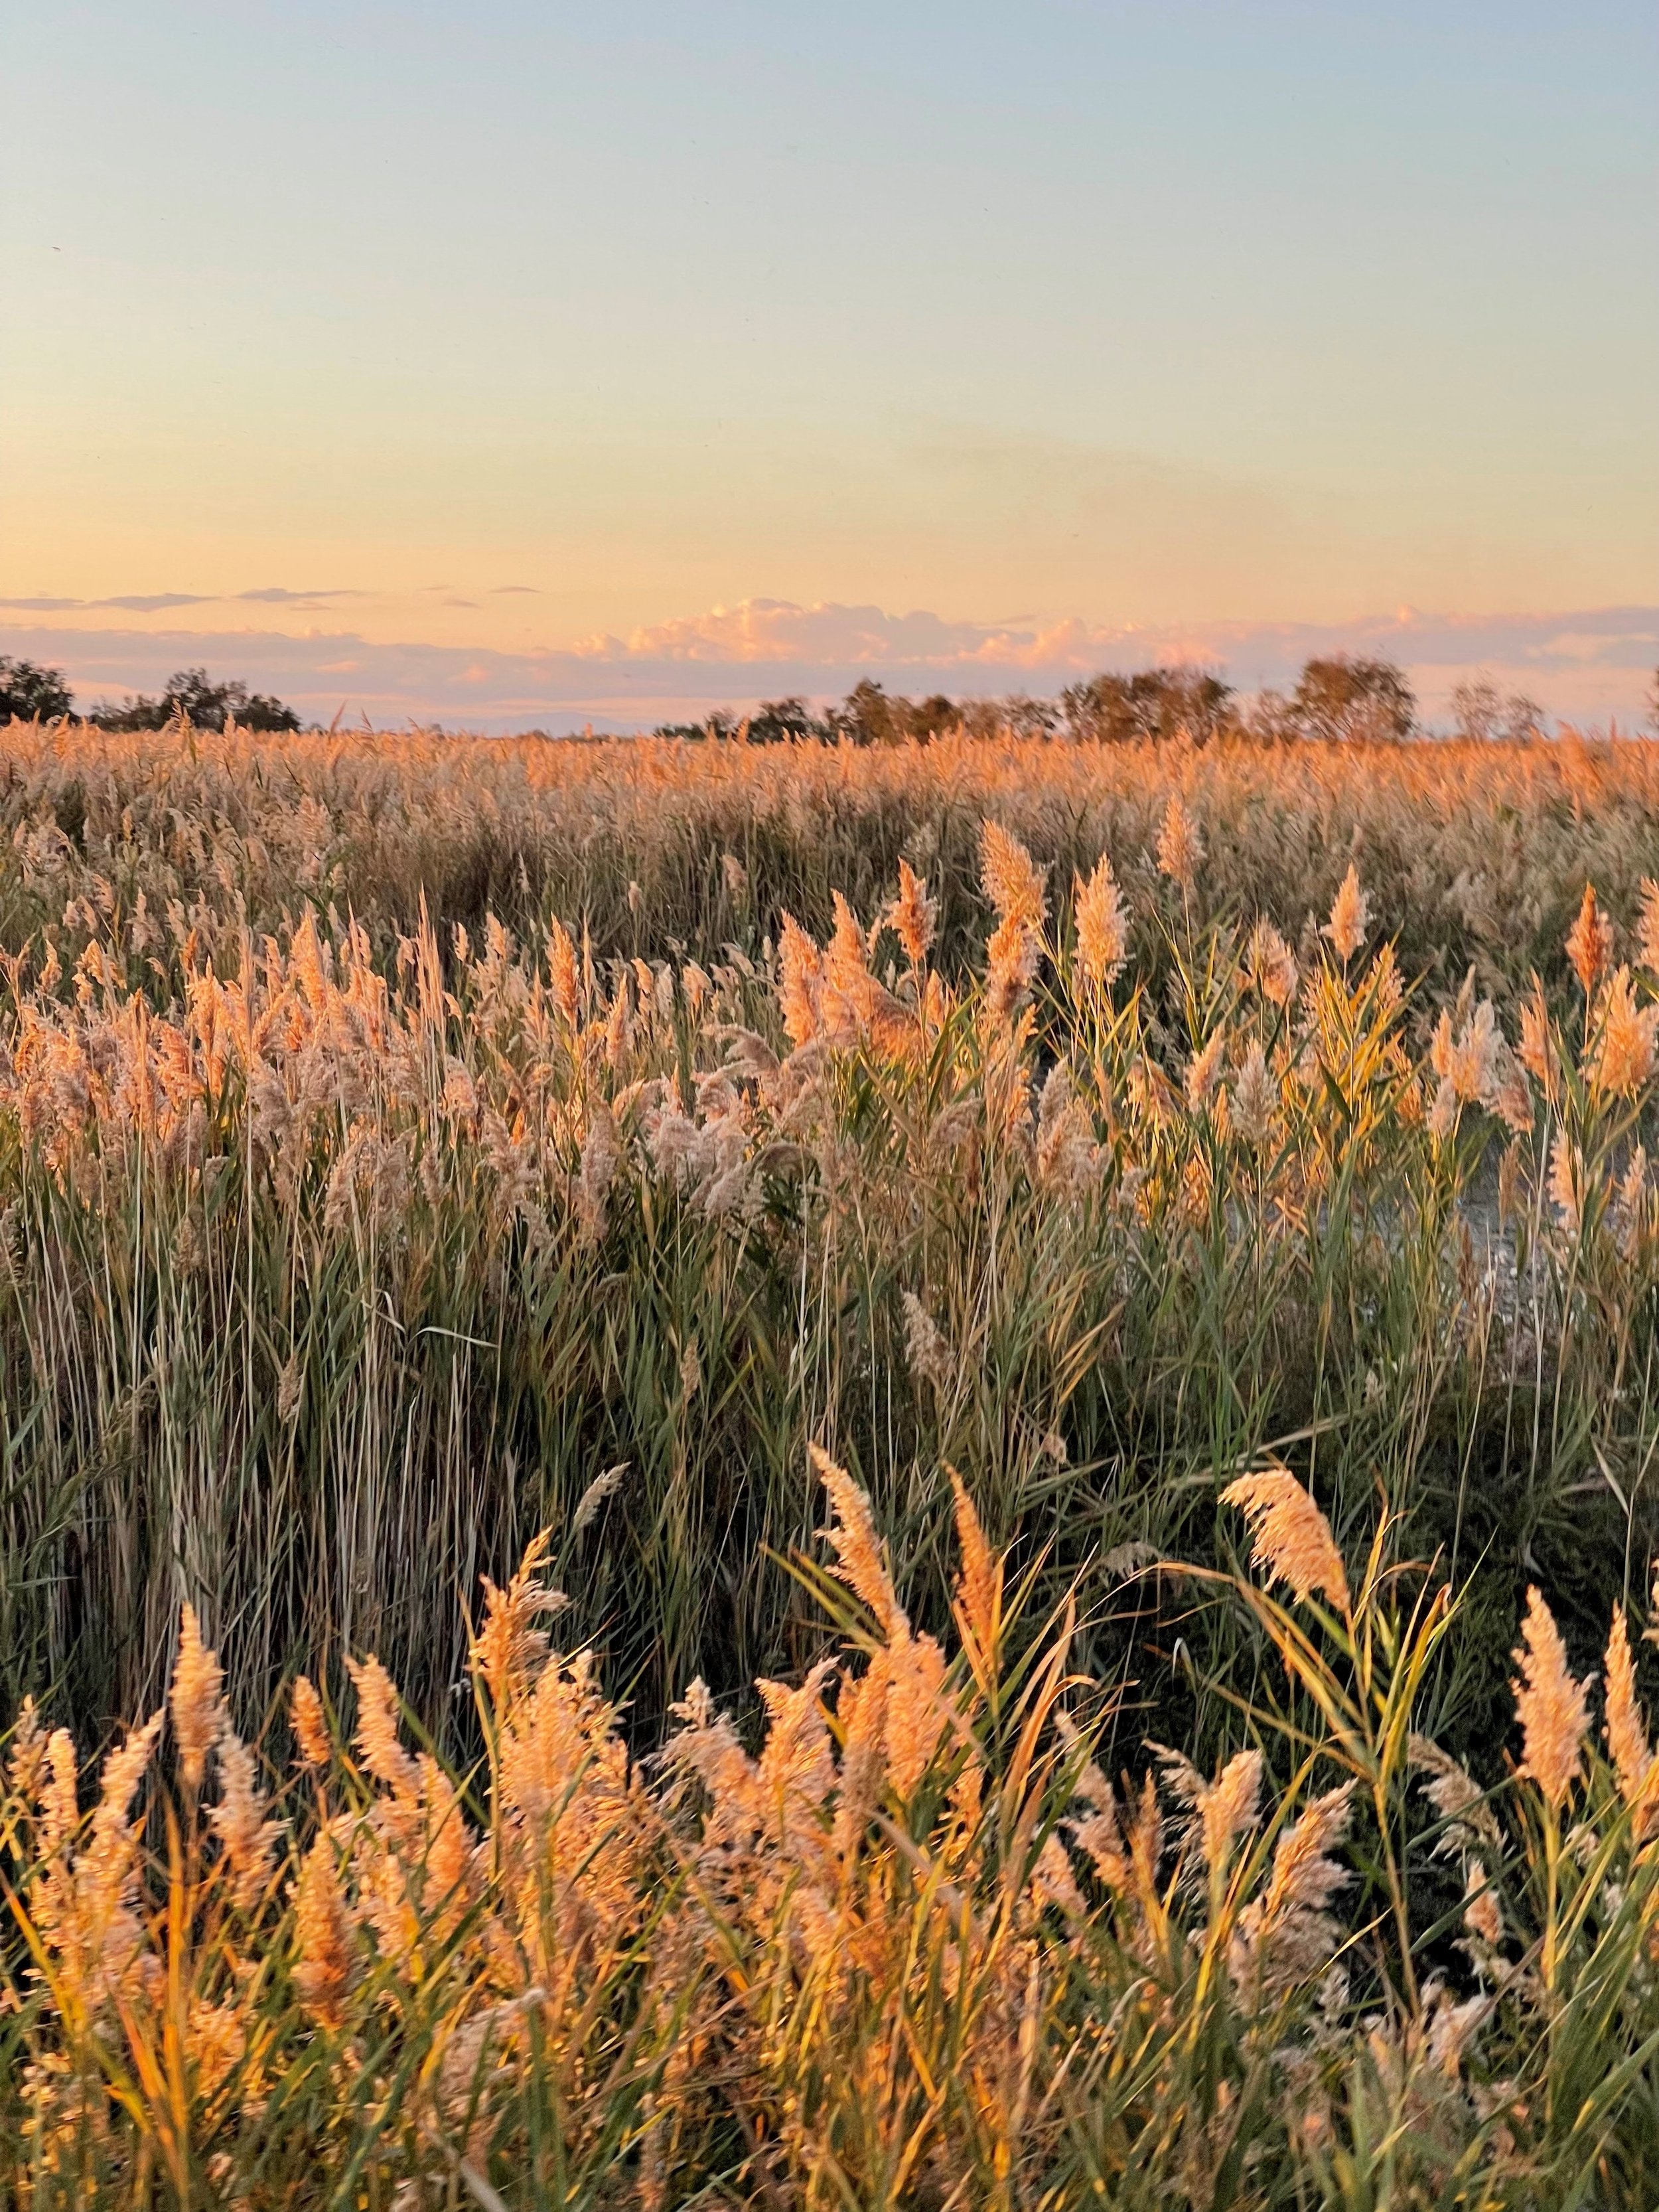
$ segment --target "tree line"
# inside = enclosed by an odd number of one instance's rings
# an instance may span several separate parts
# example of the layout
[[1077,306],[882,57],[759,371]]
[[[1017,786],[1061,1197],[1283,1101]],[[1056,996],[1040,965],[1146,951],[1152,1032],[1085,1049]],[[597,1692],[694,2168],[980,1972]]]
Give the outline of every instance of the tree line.
[[[80,719],[112,732],[158,731],[174,720],[186,719],[196,727],[222,731],[228,720],[259,732],[299,732],[303,726],[297,712],[271,695],[252,691],[240,681],[212,682],[203,667],[175,672],[159,696],[131,694],[119,705],[100,699]],[[73,695],[61,670],[0,655],[0,717],[47,721],[73,717]]]
[[[860,679],[839,703],[817,711],[799,696],[763,702],[748,716],[718,708],[700,722],[659,724],[657,737],[699,739],[743,737],[757,743],[807,739],[874,746],[925,741],[953,731],[1111,742],[1185,738],[1202,744],[1225,734],[1276,743],[1300,738],[1346,742],[1400,742],[1419,732],[1417,701],[1401,668],[1383,659],[1335,654],[1309,659],[1288,693],[1267,689],[1246,699],[1214,672],[1183,666],[1099,673],[1066,688],[1054,700],[1017,696],[975,699],[891,695],[875,679]],[[100,699],[81,718],[112,732],[158,730],[181,717],[198,728],[222,731],[228,720],[259,732],[299,732],[304,725],[293,708],[237,680],[213,682],[203,667],[177,671],[159,696],[129,695],[119,705]],[[1490,681],[1474,679],[1455,686],[1449,699],[1455,735],[1478,740],[1523,739],[1544,734],[1544,711],[1524,695],[1503,693]],[[0,654],[0,717],[49,721],[73,716],[73,696],[61,670]],[[1659,672],[1650,694],[1650,720],[1659,728]]]
[[[1268,690],[1246,699],[1214,672],[1182,666],[1097,674],[1066,688],[1054,700],[1016,696],[956,700],[940,693],[920,699],[889,695],[878,681],[863,678],[838,705],[817,712],[799,696],[763,702],[748,717],[720,709],[699,723],[661,724],[654,735],[689,738],[745,737],[752,743],[810,738],[876,745],[925,741],[961,729],[971,735],[1012,730],[1016,735],[1105,742],[1185,738],[1201,744],[1226,734],[1261,740],[1401,741],[1419,732],[1417,701],[1401,668],[1386,659],[1336,654],[1309,659],[1289,693]],[[1523,738],[1544,734],[1544,712],[1534,701],[1480,679],[1457,685],[1449,699],[1455,734],[1478,739]]]

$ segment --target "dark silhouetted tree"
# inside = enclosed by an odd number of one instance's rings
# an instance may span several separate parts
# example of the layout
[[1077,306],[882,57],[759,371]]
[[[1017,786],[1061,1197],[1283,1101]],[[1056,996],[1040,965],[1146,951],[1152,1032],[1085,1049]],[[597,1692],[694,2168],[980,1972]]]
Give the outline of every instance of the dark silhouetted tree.
[[160,698],[132,695],[119,707],[100,701],[88,718],[106,730],[133,732],[160,729],[180,716],[197,727],[222,732],[228,720],[252,730],[273,732],[296,732],[301,727],[297,714],[273,696],[251,692],[239,681],[214,684],[202,667],[176,672]]
[[1334,741],[1392,740],[1407,738],[1415,727],[1416,701],[1401,670],[1390,661],[1339,655],[1308,659],[1288,703],[1297,727],[1307,737]]
[[994,738],[1005,732],[1021,738],[1040,738],[1052,735],[1061,716],[1054,701],[1034,699],[1023,693],[958,702],[956,716],[966,733],[977,738]]
[[59,669],[41,666],[27,660],[0,655],[0,721],[9,718],[46,721],[68,718],[72,711],[72,696]]
[[899,744],[907,734],[903,716],[909,702],[889,698],[878,680],[860,679],[838,708],[831,708],[828,720],[834,733],[862,746]]
[[1455,734],[1469,740],[1518,742],[1537,738],[1543,734],[1543,710],[1534,702],[1520,694],[1504,695],[1489,680],[1479,679],[1455,685],[1449,700]]
[[963,708],[945,695],[933,695],[917,702],[902,696],[888,696],[879,681],[865,678],[857,684],[838,708],[830,710],[827,719],[830,732],[857,744],[890,745],[909,742],[926,743],[963,724]]
[[1168,739],[1184,735],[1202,744],[1218,733],[1231,719],[1232,689],[1215,675],[1195,669],[1150,669],[1130,675],[1102,673],[1062,691],[1061,707],[1071,735],[1105,742]]
[[828,724],[813,714],[803,699],[791,696],[781,700],[762,702],[748,721],[750,742],[772,743],[791,740],[823,739],[830,734]]
[[933,695],[922,701],[896,702],[903,705],[904,733],[923,744],[961,726],[962,716],[956,702],[945,695]]
[[743,726],[739,717],[726,708],[714,708],[700,722],[667,723],[654,726],[652,733],[655,738],[688,741],[720,740],[732,738]]

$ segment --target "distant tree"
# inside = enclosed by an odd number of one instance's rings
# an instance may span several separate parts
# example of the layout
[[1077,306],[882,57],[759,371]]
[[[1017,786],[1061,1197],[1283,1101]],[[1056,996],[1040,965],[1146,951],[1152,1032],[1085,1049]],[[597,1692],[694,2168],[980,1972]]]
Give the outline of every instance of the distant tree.
[[204,668],[196,667],[175,672],[160,698],[131,695],[120,707],[100,701],[88,718],[105,730],[134,732],[161,729],[175,718],[185,717],[196,727],[222,731],[228,720],[257,732],[296,732],[301,727],[298,714],[274,696],[250,692],[241,681],[212,684]]
[[762,702],[749,720],[749,736],[751,742],[773,743],[792,740],[822,739],[830,735],[829,724],[814,715],[803,699],[793,696],[779,700]]
[[1053,735],[1060,718],[1058,704],[1051,700],[1036,699],[1024,694],[1015,694],[994,702],[1004,723],[1018,738],[1046,738]]
[[959,703],[939,693],[917,702],[902,695],[890,696],[878,681],[864,678],[849,692],[839,708],[830,710],[828,723],[830,733],[860,745],[892,745],[909,742],[926,743],[964,724],[964,711]]
[[904,733],[917,741],[927,743],[961,726],[962,715],[957,703],[944,695],[936,694],[917,702],[902,702],[903,715]]
[[1291,701],[1279,690],[1264,686],[1240,712],[1239,726],[1245,736],[1261,744],[1285,744],[1298,741],[1304,733]]
[[666,723],[656,726],[651,733],[656,738],[684,741],[722,740],[732,738],[742,726],[739,717],[726,708],[714,708],[700,722]]
[[1102,673],[1062,691],[1060,703],[1070,734],[1107,743],[1168,739],[1184,735],[1202,744],[1218,733],[1231,719],[1232,688],[1212,673],[1189,668],[1154,668],[1133,674]]
[[831,709],[828,719],[834,734],[860,745],[889,745],[902,742],[908,733],[905,717],[910,702],[888,697],[880,682],[865,678],[857,683],[838,708]]
[[1504,695],[1491,681],[1482,678],[1455,686],[1449,702],[1456,736],[1476,742],[1518,742],[1536,738],[1543,734],[1543,711],[1536,702],[1520,694]]
[[1310,738],[1346,741],[1405,738],[1415,727],[1416,702],[1401,670],[1390,661],[1338,655],[1307,660],[1289,703],[1301,733]]
[[72,711],[72,696],[59,669],[41,666],[28,660],[0,655],[0,721],[9,718],[46,721],[68,718]]
[[993,738],[1006,732],[1021,739],[1051,736],[1060,719],[1059,708],[1054,701],[1034,699],[1024,694],[967,700],[958,702],[956,716],[961,726],[971,738]]

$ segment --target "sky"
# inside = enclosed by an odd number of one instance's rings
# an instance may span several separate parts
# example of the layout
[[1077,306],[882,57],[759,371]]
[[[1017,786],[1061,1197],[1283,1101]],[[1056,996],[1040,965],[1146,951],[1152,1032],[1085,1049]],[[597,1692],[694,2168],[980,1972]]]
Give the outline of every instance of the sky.
[[641,722],[798,689],[832,696],[866,672],[908,690],[1046,690],[1092,667],[1205,657],[1246,684],[1283,681],[1304,649],[1389,649],[1431,701],[1476,670],[1577,719],[1638,718],[1659,647],[1659,16],[1649,2],[1193,0],[683,4],[152,0],[143,8],[60,0],[11,18],[0,179],[0,650],[55,660],[85,694],[155,685],[187,662],[278,690],[312,713],[491,727]]

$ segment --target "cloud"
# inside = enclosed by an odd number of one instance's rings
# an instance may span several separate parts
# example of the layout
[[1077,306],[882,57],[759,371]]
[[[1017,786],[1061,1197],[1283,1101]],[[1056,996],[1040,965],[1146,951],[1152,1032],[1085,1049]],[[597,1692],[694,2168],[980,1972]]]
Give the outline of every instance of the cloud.
[[60,598],[39,597],[12,599],[0,598],[0,608],[27,611],[55,612],[78,610],[86,606],[88,603],[80,599]]
[[177,607],[210,604],[209,595],[167,592],[164,593],[128,595],[96,599],[52,599],[46,598],[0,599],[0,606],[23,611],[60,611],[104,610],[144,613],[168,611]]
[[293,602],[314,602],[365,597],[362,592],[338,587],[312,590],[296,590],[274,586],[246,591],[228,596],[235,601],[276,604]]
[[1540,670],[1650,668],[1659,655],[1659,610],[1633,607],[1494,617],[1433,616],[1409,608],[1344,623],[1216,623],[1158,626],[1092,624],[1073,617],[1045,623],[1027,616],[989,623],[949,620],[923,610],[894,617],[874,606],[757,599],[633,631],[624,641],[608,635],[587,640],[574,649],[585,659],[620,664],[656,661],[749,667],[818,665],[868,672],[885,668],[923,677],[1071,676],[1103,667],[1200,661],[1224,665],[1249,687],[1285,681],[1312,655],[1345,650],[1383,655],[1413,666],[1465,669],[1486,663],[1534,665]]
[[77,612],[102,611],[151,613],[186,606],[245,603],[276,604],[314,604],[364,596],[361,592],[338,588],[303,591],[272,586],[222,595],[171,592],[143,594],[128,594],[97,599],[50,598],[0,599],[0,608],[25,611]]
[[805,607],[788,601],[759,599],[633,631],[623,644],[611,637],[592,640],[577,649],[590,658],[749,664],[816,662],[864,665],[881,662],[932,665],[1002,654],[1012,660],[1037,641],[1036,632],[946,620],[924,610],[894,617],[874,606],[822,603]]
[[1482,673],[1566,720],[1638,724],[1659,650],[1659,607],[1629,606],[1492,616],[1435,615],[1406,608],[1343,624],[1200,623],[1150,628],[1020,617],[973,623],[919,610],[893,616],[873,605],[757,599],[573,645],[519,652],[411,642],[379,643],[347,631],[204,630],[0,625],[0,649],[64,667],[80,702],[131,690],[156,691],[176,668],[198,663],[289,699],[309,717],[328,722],[348,690],[347,712],[389,726],[438,720],[482,731],[598,725],[629,730],[793,693],[820,700],[839,697],[863,676],[897,690],[982,696],[1019,690],[1047,695],[1095,670],[1189,662],[1219,667],[1243,690],[1291,682],[1306,657],[1337,651],[1378,654],[1401,662],[1431,715],[1460,679]]

